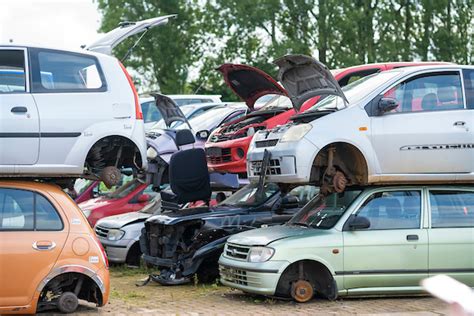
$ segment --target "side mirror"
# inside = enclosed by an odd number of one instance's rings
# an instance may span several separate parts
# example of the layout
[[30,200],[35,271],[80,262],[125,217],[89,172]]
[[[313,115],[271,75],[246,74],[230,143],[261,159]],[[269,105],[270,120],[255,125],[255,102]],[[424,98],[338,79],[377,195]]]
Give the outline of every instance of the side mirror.
[[139,195],[137,199],[138,203],[147,203],[150,199],[151,198],[149,194],[143,194]]
[[299,206],[299,200],[296,196],[290,195],[285,195],[287,196],[283,197],[280,205],[280,209],[288,209],[295,208]]
[[198,139],[206,141],[210,135],[210,131],[206,130],[201,130],[196,133],[196,138],[198,138]]
[[389,112],[397,108],[399,105],[397,100],[392,98],[382,97],[378,102],[377,106],[378,110],[378,114],[381,115],[385,113]]
[[362,216],[352,215],[351,215],[348,220],[344,226],[343,230],[357,230],[366,229],[370,227],[370,222],[368,218]]

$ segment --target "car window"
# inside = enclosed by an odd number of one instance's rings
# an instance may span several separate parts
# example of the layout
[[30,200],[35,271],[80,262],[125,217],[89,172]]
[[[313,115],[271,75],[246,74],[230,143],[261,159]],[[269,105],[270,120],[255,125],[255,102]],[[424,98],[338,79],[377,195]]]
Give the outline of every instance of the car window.
[[463,72],[465,90],[466,98],[467,108],[472,109],[474,109],[474,70],[472,69],[464,69]]
[[319,193],[319,189],[318,189],[314,186],[307,185],[305,186],[299,186],[291,190],[288,194],[297,197],[299,206],[301,207],[305,205],[315,196]]
[[223,201],[219,206],[239,206],[246,207],[257,206],[262,204],[266,202],[269,198],[273,196],[279,192],[279,188],[277,184],[271,183],[267,183],[263,186],[263,190],[259,190],[258,183],[253,183],[245,186]]
[[370,222],[370,226],[367,230],[407,229],[420,228],[421,208],[421,192],[419,191],[409,190],[411,191],[392,191],[378,192],[373,194],[367,199],[365,201],[357,213],[358,216],[366,217]]
[[105,91],[105,83],[104,78],[96,57],[79,54],[56,51],[42,50],[36,50],[32,49],[33,92],[72,92]]
[[24,54],[24,50],[0,50],[0,93],[6,93],[25,92],[26,90]]
[[242,117],[246,114],[245,111],[241,111],[233,113],[223,120],[219,126],[228,122],[230,122]]
[[178,106],[188,105],[191,104],[202,103],[201,100],[202,99],[173,99]]
[[398,107],[391,112],[406,112],[435,111],[459,109],[464,109],[464,104],[460,74],[457,72],[446,72],[419,76],[412,78],[397,85],[385,93],[384,97],[392,98],[398,101]]
[[152,122],[156,122],[160,120],[162,117],[156,106],[154,101],[148,101],[150,102],[145,102],[141,103],[141,107],[143,115],[144,121],[144,123]]
[[63,224],[57,212],[48,200],[41,195],[27,190],[11,189],[0,189],[0,230],[62,230]]
[[436,190],[430,190],[429,197],[430,195],[431,219],[431,227],[434,228],[461,227],[474,227],[474,192],[464,191]]
[[339,86],[343,87],[360,79],[369,75],[379,72],[382,69],[378,68],[371,68],[373,69],[369,69],[361,71],[351,73],[338,80]]

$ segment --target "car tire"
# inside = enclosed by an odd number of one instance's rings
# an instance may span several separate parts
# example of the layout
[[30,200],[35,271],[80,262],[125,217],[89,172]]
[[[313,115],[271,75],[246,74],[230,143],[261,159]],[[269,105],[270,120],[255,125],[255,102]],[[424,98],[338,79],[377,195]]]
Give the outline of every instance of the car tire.
[[122,175],[119,169],[113,166],[107,166],[101,171],[100,176],[100,180],[104,182],[105,186],[109,189],[115,185],[119,184]]
[[57,306],[60,312],[65,313],[71,313],[75,312],[79,304],[77,296],[74,293],[70,292],[65,292],[60,295],[60,296],[57,303]]

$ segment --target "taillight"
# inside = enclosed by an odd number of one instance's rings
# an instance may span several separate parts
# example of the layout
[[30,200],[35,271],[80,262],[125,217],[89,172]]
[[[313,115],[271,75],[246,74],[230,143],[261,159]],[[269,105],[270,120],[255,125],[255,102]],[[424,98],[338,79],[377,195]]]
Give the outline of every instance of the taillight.
[[124,66],[120,61],[119,64],[123,71],[129,83],[134,95],[135,103],[136,119],[139,120],[143,120],[143,115],[141,107],[139,101],[139,97],[131,77]]
[[107,269],[109,268],[109,263],[107,255],[104,248],[99,240],[95,234],[95,232],[93,236],[95,243],[96,241],[97,246],[100,248],[102,255],[104,263],[105,264]]

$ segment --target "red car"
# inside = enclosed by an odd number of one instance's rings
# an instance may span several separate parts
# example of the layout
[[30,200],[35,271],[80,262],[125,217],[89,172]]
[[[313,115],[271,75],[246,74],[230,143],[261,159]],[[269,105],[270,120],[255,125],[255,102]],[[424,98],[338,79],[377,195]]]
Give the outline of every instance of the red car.
[[152,198],[156,193],[151,190],[151,186],[142,183],[136,179],[135,179],[120,187],[115,191],[106,195],[78,204],[92,227],[95,225],[98,220],[104,217],[138,211],[144,207]]
[[[224,64],[217,69],[223,74],[225,82],[238,96],[244,100],[250,109],[251,113],[239,119],[226,124],[215,130],[210,136],[205,146],[209,169],[218,172],[236,173],[244,177],[247,177],[246,164],[246,158],[248,147],[255,131],[269,129],[288,122],[295,112],[289,99],[279,96],[287,96],[287,91],[270,76],[259,69],[250,66],[237,64]],[[341,87],[366,76],[379,72],[396,68],[441,63],[411,62],[394,62],[392,63],[384,63],[361,65],[331,71]],[[278,95],[257,111],[254,111],[254,104],[261,97],[270,94]],[[309,100],[301,107],[300,113],[311,107],[319,100],[319,96]]]

